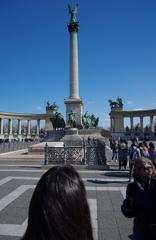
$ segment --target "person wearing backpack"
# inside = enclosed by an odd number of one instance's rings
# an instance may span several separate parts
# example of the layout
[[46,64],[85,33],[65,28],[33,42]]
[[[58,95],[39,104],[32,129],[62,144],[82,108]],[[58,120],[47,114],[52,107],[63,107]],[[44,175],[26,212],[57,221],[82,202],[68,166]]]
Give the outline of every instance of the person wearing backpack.
[[138,153],[139,153],[137,148],[138,146],[138,141],[134,138],[133,140],[132,138],[132,143],[128,150],[129,160],[129,182],[131,182],[132,178],[132,172],[135,160],[138,158]]
[[121,210],[124,216],[128,218],[134,218],[133,225],[133,234],[134,240],[155,240],[156,238],[156,171],[153,164],[149,159],[142,157],[141,158],[136,160],[134,166],[134,182],[128,184],[127,186],[126,193],[126,197],[123,202],[121,206]]

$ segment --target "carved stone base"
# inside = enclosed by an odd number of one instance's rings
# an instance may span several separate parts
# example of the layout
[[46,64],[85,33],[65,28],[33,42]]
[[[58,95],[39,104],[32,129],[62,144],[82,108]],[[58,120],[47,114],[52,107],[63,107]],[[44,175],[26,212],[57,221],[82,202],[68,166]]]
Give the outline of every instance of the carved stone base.
[[69,124],[68,123],[68,116],[69,118],[68,113],[70,113],[71,111],[75,113],[76,113],[75,119],[76,121],[76,127],[81,128],[82,126],[82,109],[83,103],[81,99],[80,98],[76,99],[68,98],[70,99],[65,100],[64,102],[66,105],[66,126],[67,128]]
[[78,129],[76,128],[70,128],[68,129],[65,130],[65,135],[62,139],[61,137],[61,141],[63,141],[66,147],[67,146],[82,146],[83,144],[83,140],[78,134]]

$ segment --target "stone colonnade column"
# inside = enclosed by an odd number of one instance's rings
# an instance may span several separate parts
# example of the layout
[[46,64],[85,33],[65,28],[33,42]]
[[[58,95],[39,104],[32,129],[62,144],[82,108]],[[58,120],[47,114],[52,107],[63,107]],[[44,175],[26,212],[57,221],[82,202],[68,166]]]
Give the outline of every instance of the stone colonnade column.
[[110,127],[111,131],[113,131],[112,124],[112,117],[110,117]]
[[115,120],[114,122],[114,117],[111,117],[111,131],[115,131],[114,130],[115,125],[114,127]]
[[37,132],[36,133],[37,137],[39,137],[40,129],[40,120],[38,118],[37,123]]
[[20,139],[22,139],[21,128],[21,119],[18,119],[18,139],[22,140]]
[[130,117],[130,128],[132,132],[134,129],[133,121],[133,117]]
[[141,132],[143,132],[143,127],[144,129],[143,122],[143,116],[140,116],[140,122]]
[[10,119],[8,120],[9,126],[9,133],[8,131],[9,136],[9,140],[10,142],[13,138],[12,129],[12,119]]
[[4,138],[3,129],[3,119],[1,117],[0,122],[0,138],[3,139]]
[[153,123],[154,117],[152,116],[150,116],[150,128],[151,132],[154,132],[154,121]]
[[27,131],[27,138],[30,138],[31,136],[31,121],[29,119],[27,122],[28,133]]

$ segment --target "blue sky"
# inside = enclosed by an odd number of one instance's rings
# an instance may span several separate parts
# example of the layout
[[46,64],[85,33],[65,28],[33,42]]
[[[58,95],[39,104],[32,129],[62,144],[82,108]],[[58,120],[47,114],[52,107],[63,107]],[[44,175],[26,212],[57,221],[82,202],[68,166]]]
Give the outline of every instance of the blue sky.
[[67,4],[79,4],[77,17],[80,24],[80,30],[78,34],[79,54],[79,80],[80,96],[84,101],[83,112],[93,113],[100,118],[100,126],[109,127],[109,119],[108,115],[110,111],[108,99],[116,100],[118,96],[122,98],[125,110],[144,109],[156,109],[156,103],[156,0],[98,0],[94,1],[82,0],[77,1],[53,0],[0,0],[0,99],[0,111],[26,113],[44,113],[45,109],[46,101],[55,102],[58,104],[60,112],[64,115],[65,111],[64,99],[69,97],[69,34],[67,30],[67,25],[69,18]]

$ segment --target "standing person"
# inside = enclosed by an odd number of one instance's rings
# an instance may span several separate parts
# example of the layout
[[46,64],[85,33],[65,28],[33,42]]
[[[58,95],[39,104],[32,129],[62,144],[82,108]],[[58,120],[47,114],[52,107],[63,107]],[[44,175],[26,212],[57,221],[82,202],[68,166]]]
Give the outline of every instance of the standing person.
[[150,142],[149,145],[148,151],[149,155],[149,159],[150,159],[155,167],[156,170],[156,152],[155,147],[153,142]]
[[115,160],[113,159],[117,160],[118,156],[117,151],[118,153],[117,148],[117,144],[115,140],[115,138],[112,142],[112,148],[111,146],[112,152],[112,160]]
[[66,166],[57,166],[53,167],[46,172],[41,178],[38,183],[32,197],[29,208],[28,221],[28,225],[25,233],[22,240],[93,240],[90,213],[88,204],[84,185],[79,175],[75,169],[71,166],[64,165]]
[[143,148],[143,152],[142,155],[147,158],[149,157],[148,146],[147,142],[145,141],[143,141],[142,144]]
[[112,149],[112,144],[114,139],[111,135],[109,139],[110,148]]
[[[136,154],[138,150],[137,151],[138,143],[138,142],[136,138],[133,138],[132,141],[132,143],[128,150],[129,160],[129,182],[131,182],[133,173],[133,168],[136,158]],[[138,156],[137,157],[138,159]]]
[[126,196],[126,197],[121,207],[122,212],[124,216],[130,218],[134,217],[133,230],[134,240],[155,240],[156,238],[156,171],[152,163],[149,159],[143,157],[141,158],[136,160],[134,166],[134,177],[135,181],[127,185]]
[[121,139],[120,138],[118,145],[117,150],[118,148],[118,156],[119,166],[119,170],[121,170],[122,165],[126,171],[127,159],[127,152],[128,148],[127,143],[125,140]]

